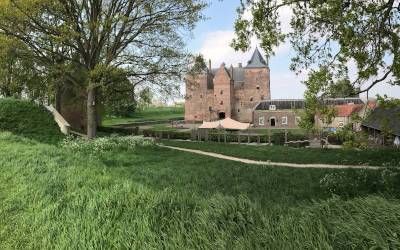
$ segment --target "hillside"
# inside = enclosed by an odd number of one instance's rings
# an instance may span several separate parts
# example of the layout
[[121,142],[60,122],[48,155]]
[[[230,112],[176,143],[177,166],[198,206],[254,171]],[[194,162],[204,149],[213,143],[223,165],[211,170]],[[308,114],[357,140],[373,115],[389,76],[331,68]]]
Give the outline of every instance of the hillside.
[[6,99],[0,99],[0,131],[8,131],[18,135],[38,141],[52,143],[58,142],[63,137],[52,115],[45,107],[29,101],[13,99],[8,98]]

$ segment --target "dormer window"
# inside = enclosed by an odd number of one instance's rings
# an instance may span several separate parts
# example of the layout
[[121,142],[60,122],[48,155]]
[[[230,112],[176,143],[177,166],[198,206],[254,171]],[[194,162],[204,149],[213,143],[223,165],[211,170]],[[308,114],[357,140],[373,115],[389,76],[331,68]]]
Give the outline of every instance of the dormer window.
[[274,111],[276,110],[276,105],[269,105],[269,110]]

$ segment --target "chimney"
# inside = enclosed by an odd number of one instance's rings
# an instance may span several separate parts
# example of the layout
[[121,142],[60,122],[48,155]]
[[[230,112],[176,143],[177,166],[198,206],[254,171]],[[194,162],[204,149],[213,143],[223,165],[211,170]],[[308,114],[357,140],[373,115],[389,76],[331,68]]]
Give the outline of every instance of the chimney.
[[212,72],[211,61],[211,59],[209,59],[209,68],[210,72]]
[[240,68],[242,68],[242,63],[239,63],[238,66]]

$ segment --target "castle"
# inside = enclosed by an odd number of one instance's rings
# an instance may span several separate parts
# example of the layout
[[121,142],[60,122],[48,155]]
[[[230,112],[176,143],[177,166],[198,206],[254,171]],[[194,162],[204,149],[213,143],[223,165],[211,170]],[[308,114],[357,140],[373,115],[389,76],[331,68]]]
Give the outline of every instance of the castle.
[[266,61],[262,56],[259,50],[256,49],[246,67],[243,67],[241,63],[236,67],[231,66],[227,68],[224,63],[218,68],[211,68],[211,61],[208,68],[203,70],[200,74],[186,76],[185,122],[191,122],[212,121],[227,118],[228,117],[241,122],[253,122],[253,112],[256,105],[262,101],[271,99],[270,84],[270,70]]

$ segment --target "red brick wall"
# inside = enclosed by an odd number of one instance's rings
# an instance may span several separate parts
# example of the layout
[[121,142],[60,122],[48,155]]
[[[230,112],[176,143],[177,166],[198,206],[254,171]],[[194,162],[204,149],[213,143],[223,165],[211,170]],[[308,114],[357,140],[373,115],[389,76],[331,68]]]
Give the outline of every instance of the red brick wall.
[[187,76],[186,81],[186,85],[185,108],[185,120],[189,122],[202,121],[207,119],[207,113],[208,109],[207,107],[208,103],[207,99],[207,74],[202,74],[195,77],[191,76]]
[[224,66],[222,65],[216,74],[214,78],[214,101],[213,110],[215,110],[217,114],[224,112],[226,117],[232,117],[232,110],[233,88],[233,83]]

